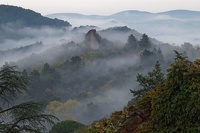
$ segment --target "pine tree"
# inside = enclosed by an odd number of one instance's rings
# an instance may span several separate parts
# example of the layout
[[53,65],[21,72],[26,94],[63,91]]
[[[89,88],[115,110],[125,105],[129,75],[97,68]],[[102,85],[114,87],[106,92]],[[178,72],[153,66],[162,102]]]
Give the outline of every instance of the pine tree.
[[137,82],[139,82],[139,84],[142,88],[143,89],[135,90],[131,90],[131,94],[132,92],[133,94],[136,100],[137,99],[138,99],[143,96],[145,92],[152,90],[156,87],[157,84],[161,84],[162,83],[164,79],[164,75],[161,71],[161,68],[159,62],[156,62],[155,67],[151,72],[147,72],[149,73],[145,76],[141,75],[143,74],[138,74],[137,77]]

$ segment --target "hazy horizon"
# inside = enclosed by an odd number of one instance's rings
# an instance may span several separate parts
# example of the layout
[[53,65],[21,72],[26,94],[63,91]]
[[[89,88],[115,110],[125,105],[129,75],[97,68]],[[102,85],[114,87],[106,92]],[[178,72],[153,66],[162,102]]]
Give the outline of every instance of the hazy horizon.
[[162,12],[172,10],[187,10],[200,11],[200,1],[198,0],[178,0],[174,1],[162,0],[163,1],[157,0],[151,0],[147,1],[143,0],[138,1],[134,0],[130,1],[114,0],[84,0],[72,0],[64,1],[66,0],[53,1],[43,0],[42,2],[38,0],[19,0],[21,1],[13,0],[1,0],[0,4],[19,6],[23,8],[30,9],[40,13],[44,15],[55,13],[79,13],[87,15],[94,15],[92,14],[100,15],[110,15],[121,11],[128,10],[134,10],[145,11],[154,13],[158,12]]

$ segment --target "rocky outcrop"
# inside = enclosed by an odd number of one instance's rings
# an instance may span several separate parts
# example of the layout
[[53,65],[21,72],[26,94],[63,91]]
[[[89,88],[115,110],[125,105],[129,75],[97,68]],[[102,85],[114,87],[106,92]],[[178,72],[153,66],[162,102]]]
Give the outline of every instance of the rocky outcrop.
[[89,49],[94,50],[110,50],[114,48],[115,48],[113,43],[110,41],[106,39],[101,37],[96,31],[97,30],[93,29],[91,30],[85,35],[85,39],[84,44],[86,44],[87,45]]
[[85,39],[86,43],[90,49],[91,48],[93,50],[98,50],[100,47],[100,43],[101,37],[97,34],[95,29],[90,30],[85,36]]

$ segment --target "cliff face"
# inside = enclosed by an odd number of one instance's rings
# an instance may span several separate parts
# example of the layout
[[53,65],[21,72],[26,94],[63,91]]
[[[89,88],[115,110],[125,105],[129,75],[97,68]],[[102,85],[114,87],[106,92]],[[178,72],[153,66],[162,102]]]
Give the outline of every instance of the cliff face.
[[93,50],[98,50],[100,47],[100,36],[97,34],[95,29],[90,30],[85,36],[85,39],[86,43],[90,49],[91,48]]

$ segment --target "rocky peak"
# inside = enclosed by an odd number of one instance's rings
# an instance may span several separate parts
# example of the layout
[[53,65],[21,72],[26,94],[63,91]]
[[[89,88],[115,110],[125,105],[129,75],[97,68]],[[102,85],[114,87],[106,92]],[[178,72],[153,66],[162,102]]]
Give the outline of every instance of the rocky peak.
[[101,37],[97,34],[96,29],[94,29],[90,30],[85,36],[85,39],[86,43],[92,50],[96,50],[99,49],[100,45],[100,43]]

